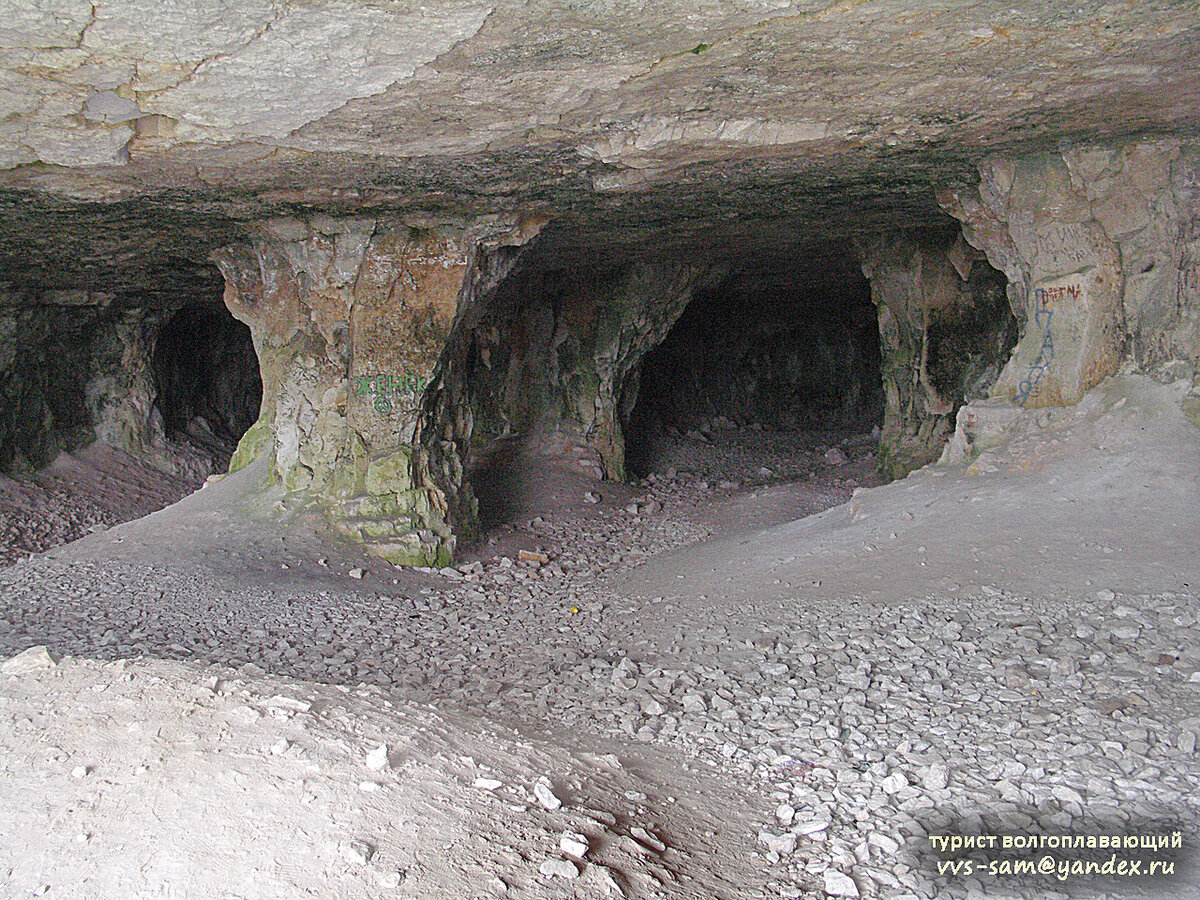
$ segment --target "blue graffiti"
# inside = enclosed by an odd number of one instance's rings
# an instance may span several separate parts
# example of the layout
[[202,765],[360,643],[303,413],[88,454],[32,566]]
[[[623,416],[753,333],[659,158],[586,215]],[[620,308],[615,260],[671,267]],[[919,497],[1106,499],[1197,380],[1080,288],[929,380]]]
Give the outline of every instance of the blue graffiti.
[[1035,303],[1034,322],[1035,326],[1044,330],[1043,340],[1037,356],[1031,365],[1026,377],[1018,384],[1017,401],[1023,408],[1040,383],[1054,358],[1054,342],[1051,327],[1054,311],[1048,307],[1046,293],[1041,289],[1035,289]]

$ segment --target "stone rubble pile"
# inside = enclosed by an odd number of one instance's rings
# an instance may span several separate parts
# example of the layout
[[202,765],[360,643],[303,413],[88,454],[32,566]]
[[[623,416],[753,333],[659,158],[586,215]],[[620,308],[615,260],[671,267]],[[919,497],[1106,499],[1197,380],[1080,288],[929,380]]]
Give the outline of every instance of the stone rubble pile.
[[[722,480],[754,484],[763,459],[747,452],[741,469],[656,476],[630,508],[600,504],[586,514],[537,517],[520,527],[541,549],[424,573],[429,584],[406,599],[369,574],[334,588],[296,594],[214,585],[204,577],[110,563],[26,561],[0,572],[0,655],[44,643],[57,653],[115,658],[145,655],[257,664],[272,674],[346,684],[367,682],[407,698],[544,727],[675,748],[683,757],[711,764],[763,799],[758,845],[779,896],[922,898],[1061,896],[1037,880],[1007,883],[937,874],[928,834],[1082,831],[1100,824],[1136,831],[1143,823],[1168,820],[1193,829],[1200,820],[1200,607],[1194,594],[1127,596],[1105,589],[1079,597],[1026,597],[990,585],[974,597],[899,596],[884,605],[849,596],[834,606],[814,602],[792,587],[770,602],[630,600],[607,588],[605,578],[708,533],[695,517]],[[564,836],[567,858],[547,860],[542,873],[554,879],[575,877],[585,853]],[[532,788],[539,805],[553,810],[553,791],[545,784]],[[825,486],[846,467],[820,465]]]

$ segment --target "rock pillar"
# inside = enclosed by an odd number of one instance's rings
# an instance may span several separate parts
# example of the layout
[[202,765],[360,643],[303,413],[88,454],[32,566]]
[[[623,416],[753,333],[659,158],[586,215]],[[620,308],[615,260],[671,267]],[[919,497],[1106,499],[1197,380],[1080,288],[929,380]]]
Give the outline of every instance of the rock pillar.
[[890,233],[859,242],[858,251],[878,311],[884,408],[880,445],[880,473],[895,479],[936,459],[954,426],[954,413],[968,396],[981,393],[995,379],[1015,339],[998,274],[984,265],[982,255],[953,235],[914,231]]
[[272,477],[290,491],[303,492],[322,501],[340,531],[364,543],[379,556],[398,564],[445,564],[452,556],[456,539],[450,512],[461,484],[461,467],[430,463],[429,445],[438,437],[422,435],[425,397],[459,310],[460,297],[475,255],[475,241],[463,234],[411,227],[397,220],[315,218],[311,220],[276,220],[256,225],[251,241],[218,251],[214,257],[226,280],[225,302],[236,317],[250,326],[260,363],[264,393],[260,418],[244,438],[231,468],[239,467],[263,452],[269,453]]

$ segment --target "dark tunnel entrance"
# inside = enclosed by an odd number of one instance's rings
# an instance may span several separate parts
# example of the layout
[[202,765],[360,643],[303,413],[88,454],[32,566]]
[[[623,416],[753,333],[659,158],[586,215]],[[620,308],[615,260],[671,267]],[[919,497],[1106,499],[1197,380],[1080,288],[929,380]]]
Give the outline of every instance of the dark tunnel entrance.
[[464,479],[472,488],[483,530],[536,514],[544,497],[571,493],[553,480],[563,474],[645,488],[661,477],[752,491],[751,486],[806,482],[836,493],[900,477],[939,458],[963,402],[988,395],[1018,335],[1004,277],[949,226],[840,240],[790,241],[709,244],[709,251],[600,249],[572,231],[550,229],[525,251],[474,312],[451,350],[450,404],[471,413]]
[[212,456],[219,470],[224,470],[237,443],[258,417],[262,394],[261,376],[249,328],[237,320],[222,306],[214,304],[186,306],[168,319],[160,329],[153,356],[153,368],[157,392],[156,402],[167,438],[200,446]]
[[742,265],[715,287],[697,294],[661,344],[648,354],[637,377],[626,387],[625,407],[630,410],[625,429],[627,463],[632,474],[642,477],[657,468],[664,439],[708,434],[714,425],[766,432],[797,431],[826,433],[870,432],[880,422],[883,405],[877,313],[866,278],[852,255],[832,249],[789,260],[763,260]]
[[[630,255],[597,252],[552,232],[539,240],[495,291],[456,351],[462,403],[470,408],[473,427],[467,471],[484,531],[539,512],[547,498],[570,495],[568,480],[645,481],[673,469],[698,482],[775,482],[813,477],[863,484],[871,480],[884,402],[878,313],[857,256],[847,244],[794,245],[789,253],[726,250],[702,261],[681,253]],[[825,454],[836,444],[843,464],[825,466]]]

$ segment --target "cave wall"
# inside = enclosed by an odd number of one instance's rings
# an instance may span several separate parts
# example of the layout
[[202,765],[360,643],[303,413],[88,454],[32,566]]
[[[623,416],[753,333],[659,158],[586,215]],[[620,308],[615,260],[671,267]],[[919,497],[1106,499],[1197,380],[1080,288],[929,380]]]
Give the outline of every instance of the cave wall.
[[963,236],[1007,276],[1009,302],[1022,327],[1021,340],[993,392],[1028,407],[1070,404],[1106,376],[1114,373],[1127,355],[1147,369],[1176,358],[1200,366],[1200,154],[1174,141],[1147,141],[1115,147],[1083,147],[1021,158],[991,157],[981,165],[979,187],[946,191],[938,196],[946,210],[963,223]]
[[[163,373],[156,370],[155,357],[164,326],[176,313],[177,305],[164,304],[156,298],[130,298],[104,291],[74,290],[23,290],[0,288],[0,472],[26,473],[50,464],[59,452],[79,449],[98,441],[134,455],[167,472],[198,480],[222,463],[222,453],[211,447],[172,442],[162,415]],[[219,358],[212,360],[217,383],[225,385],[226,397],[212,396],[212,404],[230,410],[242,405],[243,380],[256,377],[256,363],[231,365]],[[230,350],[221,333],[194,336],[193,341],[219,356]],[[176,368],[166,390],[186,390],[195,373],[185,366]],[[244,423],[232,420],[226,424],[234,431]],[[237,439],[231,430],[224,439]]]
[[154,407],[156,393],[150,358],[163,310],[131,305],[110,293],[84,290],[25,291],[8,288],[0,290],[0,471],[28,471],[49,464],[60,451],[78,449],[98,439],[114,447],[136,453],[168,469],[175,462],[167,452],[161,421]]
[[593,261],[564,268],[532,266],[514,273],[458,349],[455,370],[462,395],[459,405],[471,408],[475,425],[472,451],[481,452],[502,435],[521,434],[528,452],[571,456],[601,476],[618,480],[626,477],[625,424],[637,397],[639,369],[647,353],[662,341],[695,294],[721,280],[724,267],[671,260],[641,259],[621,263]]
[[884,404],[880,446],[880,472],[894,479],[937,459],[954,426],[955,414],[964,401],[985,394],[1004,367],[1017,337],[1016,323],[1008,308],[1002,276],[987,265],[982,255],[952,232],[898,231],[859,241],[858,250],[878,313]]
[[691,303],[665,342],[650,354],[641,370],[639,404],[635,415],[641,425],[657,430],[667,426],[683,430],[720,416],[740,425],[813,428],[843,427],[878,421],[882,403],[876,318],[867,283],[850,256],[830,257],[819,255],[807,261],[777,260],[740,269]]

